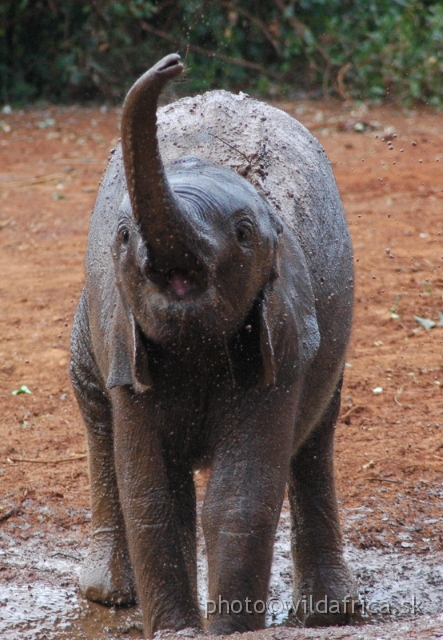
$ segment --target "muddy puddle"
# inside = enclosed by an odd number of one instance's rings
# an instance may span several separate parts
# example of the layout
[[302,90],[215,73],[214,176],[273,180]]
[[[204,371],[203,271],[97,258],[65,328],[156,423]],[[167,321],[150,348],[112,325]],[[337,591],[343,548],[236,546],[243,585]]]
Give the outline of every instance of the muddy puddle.
[[[0,530],[0,563],[6,572],[6,579],[0,581],[0,639],[5,640],[13,639],[64,640],[110,640],[116,638],[141,638],[141,617],[136,607],[129,609],[108,608],[86,601],[80,594],[77,587],[77,578],[81,562],[87,548],[68,536],[50,539],[42,534],[32,535],[26,540],[17,539],[7,527]],[[409,619],[426,614],[433,615],[443,611],[443,554],[414,555],[405,548],[387,553],[376,549],[359,549],[347,545],[346,556],[358,581],[366,623]],[[276,539],[268,606],[268,625],[282,623],[287,619],[292,602],[291,566],[289,548],[289,518],[286,508],[282,515]],[[199,591],[203,610],[207,598],[206,585],[206,563],[201,533],[199,533]]]

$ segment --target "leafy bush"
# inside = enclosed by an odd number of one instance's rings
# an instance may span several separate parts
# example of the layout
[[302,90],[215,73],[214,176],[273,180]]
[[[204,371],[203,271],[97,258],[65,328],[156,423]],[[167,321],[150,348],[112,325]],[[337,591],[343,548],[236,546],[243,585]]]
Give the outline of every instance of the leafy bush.
[[443,4],[435,0],[260,0],[132,0],[3,0],[0,7],[0,100],[9,103],[27,102],[42,98],[57,101],[93,99],[119,101],[133,80],[162,55],[178,50],[185,56],[188,70],[183,83],[173,87],[176,93],[190,93],[216,87],[257,91],[273,95],[303,91],[316,95],[335,92],[345,98],[368,100],[395,99],[406,103],[425,102],[437,107],[443,106],[443,88],[440,80],[443,69]]
[[424,101],[436,106],[442,106],[443,92],[438,79],[443,69],[443,52],[441,47],[443,32],[443,4],[402,0],[376,1],[358,0],[352,3],[341,16],[333,15],[327,20],[325,26],[328,42],[326,46],[333,66],[337,69],[349,63],[345,82],[352,97],[379,99],[394,98],[402,102]]

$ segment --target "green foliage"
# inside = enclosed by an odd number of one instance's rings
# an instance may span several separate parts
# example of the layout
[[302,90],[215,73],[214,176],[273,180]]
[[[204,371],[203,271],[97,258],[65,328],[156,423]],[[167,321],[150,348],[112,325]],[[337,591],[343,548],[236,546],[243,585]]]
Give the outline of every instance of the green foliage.
[[443,69],[443,4],[438,0],[223,0],[217,2],[207,0],[3,0],[0,4],[0,101],[17,104],[42,98],[57,101],[94,99],[119,101],[135,78],[167,52],[178,51],[186,58],[187,74],[174,88],[175,93],[191,93],[216,87],[257,91],[273,95],[291,92],[337,93],[343,97],[377,101],[393,99],[406,103],[423,102],[443,108],[443,87],[440,80]]
[[443,4],[404,0],[379,0],[375,1],[360,0],[352,3],[341,16],[333,15],[326,21],[324,28],[329,42],[327,47],[332,63],[336,68],[349,62],[352,66],[346,74],[346,84],[352,97],[379,99],[394,98],[405,103],[421,101],[439,107],[443,104],[443,90],[438,79],[443,69],[443,52],[441,47],[443,32]]

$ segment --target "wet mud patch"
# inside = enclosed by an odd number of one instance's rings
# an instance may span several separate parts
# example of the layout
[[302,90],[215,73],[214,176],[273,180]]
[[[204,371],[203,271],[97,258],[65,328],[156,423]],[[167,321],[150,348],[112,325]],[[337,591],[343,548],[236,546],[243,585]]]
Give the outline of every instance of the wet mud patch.
[[[87,550],[84,543],[71,536],[42,535],[36,532],[25,541],[4,531],[0,535],[0,638],[6,640],[20,638],[32,640],[111,640],[119,638],[142,638],[141,616],[137,607],[125,608],[106,607],[87,601],[80,593],[78,587],[78,573]],[[378,549],[363,549],[347,544],[345,554],[358,582],[363,612],[362,625],[353,630],[364,638],[374,624],[383,623],[382,627],[387,630],[394,623],[435,616],[443,610],[443,554],[416,556],[403,549],[389,552]],[[267,610],[267,625],[282,633],[284,624],[285,634],[294,632],[289,627],[302,627],[293,617],[293,607],[309,607],[311,603],[301,600],[295,604],[292,595],[292,574],[289,545],[289,514],[285,506],[277,531]],[[198,544],[199,589],[201,607],[204,612],[207,600],[206,581],[206,561],[202,535],[199,529]]]
[[78,539],[57,536],[32,536],[25,542],[3,532],[0,536],[0,563],[2,580],[0,584],[0,638],[7,640],[16,638],[46,640],[102,640],[122,637],[141,637],[141,619],[137,609],[121,609],[109,608],[87,601],[78,591],[78,576],[80,565],[86,554],[86,548],[78,548]]

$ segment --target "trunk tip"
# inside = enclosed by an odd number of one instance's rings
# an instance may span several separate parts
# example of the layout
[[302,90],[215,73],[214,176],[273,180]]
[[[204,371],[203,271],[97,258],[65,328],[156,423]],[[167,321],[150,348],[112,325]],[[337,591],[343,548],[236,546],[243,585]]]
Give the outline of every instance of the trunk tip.
[[163,58],[152,67],[152,71],[154,71],[157,73],[168,73],[168,79],[175,76],[180,74],[183,70],[183,65],[181,62],[181,58],[178,53],[174,53],[168,55]]
[[125,106],[134,102],[138,102],[147,90],[151,92],[151,101],[154,97],[153,103],[156,107],[156,100],[167,82],[173,79],[181,74],[184,68],[180,55],[175,53],[164,57],[152,67],[143,74],[135,83],[129,91],[122,109],[125,110]]

